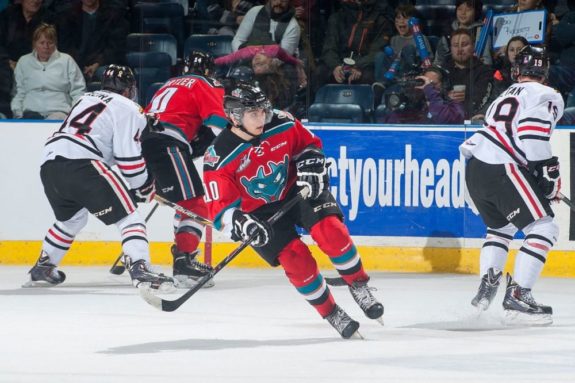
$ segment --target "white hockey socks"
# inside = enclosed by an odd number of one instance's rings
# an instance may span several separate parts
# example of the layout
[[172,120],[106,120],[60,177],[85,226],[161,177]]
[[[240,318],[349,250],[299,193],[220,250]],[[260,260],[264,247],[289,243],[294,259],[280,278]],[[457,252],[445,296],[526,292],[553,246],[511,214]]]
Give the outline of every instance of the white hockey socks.
[[480,275],[482,276],[486,274],[488,269],[493,268],[500,270],[504,269],[508,254],[510,241],[512,241],[517,229],[513,224],[509,223],[509,224],[501,228],[496,229],[488,228],[486,238],[480,253]]
[[57,220],[54,224],[48,231],[44,239],[42,247],[42,252],[49,257],[51,263],[57,266],[72,244],[75,237],[82,229],[86,225],[88,218],[88,211],[85,209],[80,209],[73,217],[68,220],[63,222]]

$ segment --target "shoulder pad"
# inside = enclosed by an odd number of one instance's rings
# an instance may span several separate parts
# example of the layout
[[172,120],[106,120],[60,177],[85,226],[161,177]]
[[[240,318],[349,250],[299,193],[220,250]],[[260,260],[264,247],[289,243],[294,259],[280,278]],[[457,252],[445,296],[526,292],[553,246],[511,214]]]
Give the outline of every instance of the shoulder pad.
[[215,78],[207,77],[195,74],[192,75],[192,76],[202,80],[205,83],[211,87],[214,87],[223,88],[223,84],[216,79]]

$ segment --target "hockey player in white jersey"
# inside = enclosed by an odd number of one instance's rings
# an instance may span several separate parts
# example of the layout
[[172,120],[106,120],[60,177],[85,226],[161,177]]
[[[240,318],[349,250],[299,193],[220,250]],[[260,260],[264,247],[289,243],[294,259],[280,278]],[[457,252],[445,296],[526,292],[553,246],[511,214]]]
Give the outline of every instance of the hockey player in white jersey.
[[549,68],[549,60],[544,48],[525,46],[517,55],[512,73],[515,83],[499,96],[488,109],[484,126],[460,146],[460,150],[468,160],[466,168],[466,184],[470,197],[487,227],[487,235],[481,251],[480,260],[481,281],[477,295],[472,300],[473,305],[483,310],[488,308],[496,293],[507,258],[509,245],[518,230],[522,230],[526,236],[516,257],[513,276],[507,274],[507,287],[503,303],[506,319],[514,323],[518,322],[539,325],[552,324],[552,308],[538,303],[534,300],[531,291],[543,268],[549,251],[556,242],[559,230],[549,203],[557,198],[561,185],[558,158],[552,155],[550,139],[556,124],[563,114],[564,103],[560,93],[545,85]]
[[[59,129],[46,141],[40,175],[45,192],[57,220],[45,235],[39,259],[30,271],[30,281],[24,286],[39,285],[56,285],[65,281],[65,274],[56,268],[70,247],[75,237],[86,224],[89,212],[107,225],[115,224],[120,231],[123,251],[134,286],[146,286],[168,290],[173,289],[173,279],[150,270],[150,259],[145,223],[137,210],[137,202],[150,202],[155,194],[153,179],[148,174],[145,162],[141,154],[140,136],[147,125],[147,119],[139,105],[132,100],[137,92],[134,74],[129,67],[110,65],[103,74],[102,90],[88,93],[81,97]],[[113,168],[116,164],[123,177],[123,179]]]

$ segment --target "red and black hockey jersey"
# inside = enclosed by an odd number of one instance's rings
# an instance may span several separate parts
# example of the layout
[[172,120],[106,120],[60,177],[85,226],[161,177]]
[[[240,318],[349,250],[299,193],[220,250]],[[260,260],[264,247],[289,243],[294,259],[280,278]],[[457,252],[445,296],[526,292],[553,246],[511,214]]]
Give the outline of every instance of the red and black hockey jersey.
[[217,80],[197,75],[190,74],[170,79],[157,91],[145,111],[157,114],[165,129],[162,133],[173,137],[183,142],[189,143],[195,138],[202,125],[224,129],[228,122],[223,107],[224,88]]
[[312,146],[321,148],[321,142],[319,138],[288,114],[280,111],[275,111],[271,122],[265,125],[264,132],[259,139],[246,142],[228,129],[224,130],[207,150],[204,156],[204,182],[209,215],[217,229],[226,232],[231,230],[231,219],[233,211],[238,208],[245,212],[251,212],[263,205],[284,199],[296,180],[296,168],[293,160],[307,147]]

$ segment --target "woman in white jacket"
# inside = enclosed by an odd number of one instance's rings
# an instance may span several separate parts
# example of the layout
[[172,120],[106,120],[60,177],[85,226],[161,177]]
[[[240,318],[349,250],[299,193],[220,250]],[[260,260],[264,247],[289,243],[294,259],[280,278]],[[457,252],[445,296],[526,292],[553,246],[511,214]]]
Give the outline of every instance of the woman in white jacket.
[[72,57],[67,54],[58,51],[56,45],[57,37],[55,28],[51,25],[41,24],[35,31],[33,35],[33,48],[32,52],[21,57],[18,61],[15,70],[16,94],[10,103],[14,118],[42,118],[50,120],[65,119],[73,104],[86,90],[86,84],[80,69]]

